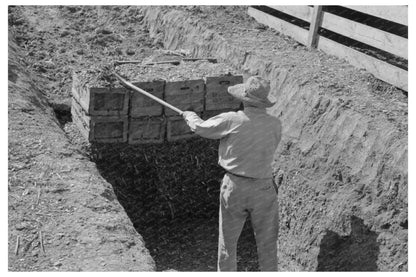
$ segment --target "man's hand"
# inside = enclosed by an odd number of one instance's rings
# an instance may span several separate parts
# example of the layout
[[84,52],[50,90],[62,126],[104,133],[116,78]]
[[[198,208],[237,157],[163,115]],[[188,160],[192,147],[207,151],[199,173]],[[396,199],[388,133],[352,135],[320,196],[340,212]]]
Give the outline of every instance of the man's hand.
[[182,116],[187,124],[194,133],[195,131],[195,130],[198,124],[201,124],[203,121],[195,112],[191,111],[184,111],[182,114]]
[[191,111],[184,111],[182,114],[182,116],[186,121],[188,117],[193,116],[197,116],[195,112]]

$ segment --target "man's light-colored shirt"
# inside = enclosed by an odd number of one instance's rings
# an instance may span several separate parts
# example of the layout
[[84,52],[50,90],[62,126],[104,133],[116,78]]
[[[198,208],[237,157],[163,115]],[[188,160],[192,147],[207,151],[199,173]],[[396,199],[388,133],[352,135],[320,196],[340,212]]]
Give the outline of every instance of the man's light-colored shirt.
[[275,151],[281,138],[281,125],[280,120],[266,113],[267,110],[253,107],[245,107],[244,111],[222,113],[207,120],[202,120],[199,116],[194,113],[190,113],[184,118],[192,131],[203,137],[211,139],[220,139],[219,151],[219,165],[229,172],[238,175],[259,179],[272,177],[272,162]]

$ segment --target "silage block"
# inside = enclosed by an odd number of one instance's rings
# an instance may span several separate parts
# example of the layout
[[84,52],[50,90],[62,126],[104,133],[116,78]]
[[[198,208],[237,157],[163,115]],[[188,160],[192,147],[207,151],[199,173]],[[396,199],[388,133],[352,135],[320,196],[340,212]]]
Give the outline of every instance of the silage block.
[[119,115],[127,115],[128,111],[129,101],[129,92],[126,88],[120,87],[116,88],[104,87],[97,87],[82,83],[77,75],[78,74],[73,73],[72,95],[85,111],[87,115],[100,115],[104,116]]
[[[166,82],[165,89],[165,101],[178,108],[184,111],[192,111],[199,112],[203,111],[204,107],[204,88],[205,84],[203,79],[197,79],[195,80],[186,80],[182,81]],[[169,116],[173,115],[177,115],[177,113],[171,109],[165,108],[165,115]]]
[[89,115],[84,111],[79,103],[73,98],[71,108],[71,112],[73,121],[76,125],[80,131],[83,136],[90,142],[111,143],[122,143],[127,142],[128,128],[128,119],[127,115],[109,116],[94,116]]
[[[137,91],[132,90],[130,97],[130,110],[129,114],[131,117],[152,116],[158,116],[162,115],[163,111],[163,106],[154,100],[148,97]],[[162,80],[155,80],[148,82],[137,82],[132,84],[134,85],[159,98],[159,99],[163,99],[165,82]]]
[[167,118],[167,140],[170,141],[176,141],[182,139],[190,138],[196,136],[196,134],[192,132],[190,128],[185,121],[182,116],[172,116]]
[[206,91],[205,98],[205,109],[208,110],[234,109],[238,108],[242,102],[237,99],[228,93],[228,87],[238,84],[243,83],[243,76],[239,75],[228,75],[226,76],[211,76],[205,78]]
[[166,129],[166,121],[164,117],[160,116],[156,117],[150,117],[130,118],[129,123],[129,135],[128,140],[129,144],[134,144],[157,143],[162,143],[164,140]]

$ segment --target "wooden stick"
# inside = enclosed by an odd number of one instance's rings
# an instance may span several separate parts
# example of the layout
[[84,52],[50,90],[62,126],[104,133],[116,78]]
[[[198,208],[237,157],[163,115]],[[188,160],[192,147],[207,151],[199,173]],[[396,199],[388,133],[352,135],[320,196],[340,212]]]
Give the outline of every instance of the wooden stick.
[[167,61],[151,62],[149,62],[142,65],[146,66],[149,65],[164,64],[169,64],[178,65],[180,64],[180,60],[167,60]]
[[43,239],[42,232],[43,231],[39,230],[39,237],[41,248],[43,252],[44,254],[45,252],[45,247],[44,249]]
[[18,254],[20,242],[20,236],[17,235],[16,243],[15,250],[15,256],[19,255]]
[[170,201],[167,199],[168,204],[171,214],[171,219],[174,219],[174,215],[175,217],[173,207]]
[[59,173],[55,172],[56,176],[57,175],[62,181],[63,179]]
[[192,61],[205,60],[212,63],[217,63],[217,59],[215,58],[184,58],[181,60],[186,61]]
[[36,205],[40,204],[39,203],[41,192],[41,187],[38,187],[38,191]]
[[141,93],[150,98],[167,107],[173,110],[181,115],[183,114],[183,111],[164,101],[147,92],[146,91],[135,86],[121,77],[121,76],[114,72],[113,73],[120,81],[120,82],[129,87]]
[[[160,64],[169,64],[179,65],[181,61],[192,61],[205,60],[212,63],[217,63],[217,59],[215,58],[184,58],[180,60],[171,60],[154,62],[150,62],[142,64],[140,65],[143,66]],[[138,64],[142,63],[142,61],[136,60],[131,60],[129,61],[116,61],[115,60],[114,65],[129,64]]]
[[157,62],[151,62],[142,64],[143,61],[135,60],[131,60],[129,61],[116,61],[115,60],[114,65],[129,64],[141,64],[138,66],[143,66],[159,64],[166,64],[170,63],[176,65],[178,65],[180,62],[180,60],[161,61]]
[[113,63],[114,65],[129,64],[142,63],[142,61],[136,60],[132,60],[128,61],[114,61]]

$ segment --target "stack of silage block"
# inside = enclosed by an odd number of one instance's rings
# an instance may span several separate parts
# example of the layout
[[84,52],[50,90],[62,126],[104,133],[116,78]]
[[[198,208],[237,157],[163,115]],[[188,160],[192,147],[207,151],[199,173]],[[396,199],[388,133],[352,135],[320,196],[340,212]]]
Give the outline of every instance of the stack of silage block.
[[[162,105],[138,92],[131,89],[130,93],[129,134],[129,138],[128,140],[129,144],[152,143],[160,143],[164,141],[166,128],[166,120],[163,114],[164,110]],[[165,82],[162,80],[146,80],[142,79],[141,81],[134,81],[132,84],[148,92],[161,99],[163,99]]]
[[[206,61],[186,62],[182,61],[179,65],[165,64],[158,64],[145,66],[134,64],[119,65],[115,68],[116,72],[138,87],[184,111],[193,111],[205,119],[209,117],[226,111],[237,110],[241,103],[227,93],[227,87],[243,82],[242,76],[237,74],[234,70],[225,64],[219,63],[211,63]],[[127,142],[131,144],[154,143],[160,143],[165,140],[174,141],[194,136],[182,117],[175,112],[165,107],[153,100],[136,91],[119,87],[109,89],[100,88],[109,94],[100,98],[105,104],[94,99],[91,93],[83,98],[88,98],[90,110],[105,109],[108,113],[96,114],[95,120],[108,120],[112,117],[123,122],[128,121],[127,126],[123,125],[123,132],[127,129],[127,135],[118,141],[105,139],[97,135],[102,132],[86,122],[82,128],[90,130],[87,137],[89,141],[104,142]],[[75,106],[81,106],[87,116],[86,105],[76,105],[81,102],[78,91],[84,91],[88,85],[80,85],[75,73],[74,80],[73,94]],[[117,133],[115,129],[113,136]]]
[[240,75],[225,75],[223,76],[209,76],[205,77],[205,87],[206,91],[205,96],[205,110],[204,117],[207,118],[226,111],[235,110],[239,108],[241,103],[228,93],[228,87],[238,84],[243,82],[243,77]]
[[79,71],[73,73],[72,96],[73,94],[71,112],[73,120],[80,130],[83,135],[90,141],[109,143],[122,143],[127,141],[128,133],[128,119],[129,91],[122,87],[105,87],[102,83],[93,81],[94,80],[88,71]]
[[[192,77],[191,73],[188,68],[181,63],[180,65],[164,64],[160,64],[148,66],[128,65],[124,65],[117,67],[117,71],[138,87],[164,100],[174,106],[182,110],[192,110],[200,114],[204,109],[204,80],[199,77]],[[163,107],[163,115],[167,140],[172,141],[179,139],[186,138],[193,135],[181,116],[180,116],[173,110]],[[156,82],[164,82],[163,97],[160,97],[152,91],[146,90],[146,86],[141,84],[155,83]],[[137,98],[143,101],[151,101],[154,105],[162,107],[162,105],[135,91],[131,91]],[[137,121],[148,120],[144,118],[136,118]],[[137,109],[141,109],[139,106]]]

